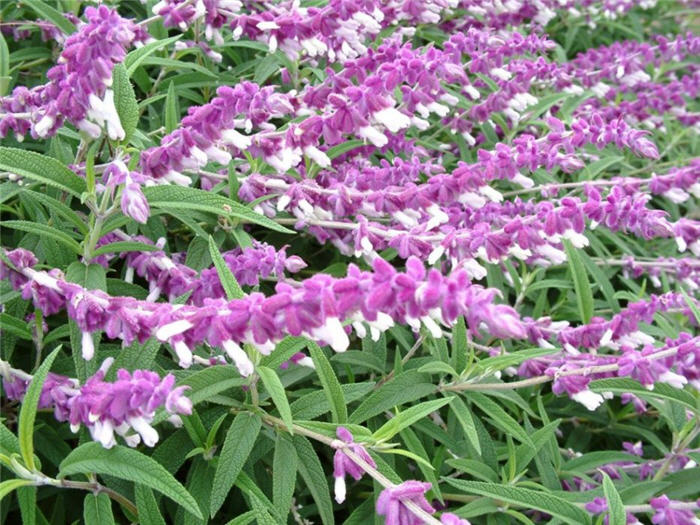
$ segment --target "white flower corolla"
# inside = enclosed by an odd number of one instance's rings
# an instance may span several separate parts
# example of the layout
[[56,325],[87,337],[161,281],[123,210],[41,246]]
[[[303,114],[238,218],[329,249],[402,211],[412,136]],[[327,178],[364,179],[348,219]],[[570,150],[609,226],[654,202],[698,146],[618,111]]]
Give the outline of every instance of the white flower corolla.
[[159,439],[158,433],[143,416],[134,417],[127,420],[133,429],[140,435],[143,442],[146,446],[151,447],[155,446]]
[[375,120],[385,126],[390,132],[395,133],[402,129],[409,127],[411,123],[411,119],[407,116],[399,111],[395,107],[391,106],[373,113],[372,116]]
[[231,339],[223,341],[222,346],[224,350],[232,361],[233,361],[239,372],[244,377],[248,377],[253,373],[254,369],[253,363],[243,349],[235,342]]
[[594,411],[604,402],[604,398],[599,394],[595,393],[587,389],[580,392],[571,395],[571,398],[584,406],[590,411]]
[[81,342],[82,354],[82,358],[87,361],[92,359],[95,351],[94,344],[91,333],[87,332],[82,332]]
[[234,129],[225,129],[221,134],[221,139],[225,142],[230,144],[241,150],[245,150],[250,147],[252,143],[251,138],[242,134]]
[[325,323],[319,327],[312,329],[311,334],[313,338],[324,341],[329,344],[334,351],[339,352],[345,352],[349,346],[349,339],[341,322],[337,317],[328,317],[325,321]]
[[178,335],[195,326],[189,321],[184,319],[181,319],[164,325],[157,330],[155,335],[157,339],[164,342],[176,335]]
[[381,132],[372,126],[364,126],[358,130],[358,135],[362,138],[368,140],[377,147],[381,147],[385,146],[388,142],[388,138]]

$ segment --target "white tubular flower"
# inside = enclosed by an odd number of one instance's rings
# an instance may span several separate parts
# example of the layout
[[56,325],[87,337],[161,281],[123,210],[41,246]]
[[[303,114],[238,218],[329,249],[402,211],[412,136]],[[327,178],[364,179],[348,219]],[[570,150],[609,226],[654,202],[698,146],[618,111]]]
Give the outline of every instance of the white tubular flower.
[[243,349],[236,343],[232,340],[227,340],[222,343],[222,345],[225,351],[231,360],[232,360],[242,376],[247,377],[253,373],[254,369],[253,363]]
[[252,143],[251,138],[240,133],[234,129],[227,129],[222,132],[221,137],[223,141],[232,145],[241,150],[245,150],[250,147]]
[[385,146],[388,142],[388,138],[382,133],[378,130],[372,126],[364,126],[358,130],[358,135],[362,138],[368,140],[377,147],[381,147]]
[[331,164],[331,159],[327,155],[327,154],[314,146],[310,145],[305,147],[304,147],[303,151],[307,156],[322,168],[328,168]]
[[339,352],[345,352],[349,346],[349,339],[340,320],[336,317],[327,317],[325,324],[320,327],[313,329],[311,334],[313,338],[321,340],[329,344],[334,351]]
[[335,499],[338,504],[342,504],[345,500],[346,496],[346,484],[344,476],[335,477],[334,489]]
[[604,398],[599,394],[595,393],[587,389],[580,392],[577,392],[570,397],[584,406],[590,411],[594,411],[604,402]]
[[395,107],[391,106],[374,113],[373,118],[385,126],[391,133],[396,133],[401,129],[409,127],[411,124],[411,119],[399,111]]
[[140,416],[138,417],[128,419],[128,422],[135,431],[140,435],[143,442],[146,446],[151,447],[155,446],[159,439],[158,433],[149,423],[145,418]]
[[82,332],[81,342],[82,354],[83,359],[87,361],[92,359],[95,351],[94,344],[91,333],[87,332]]

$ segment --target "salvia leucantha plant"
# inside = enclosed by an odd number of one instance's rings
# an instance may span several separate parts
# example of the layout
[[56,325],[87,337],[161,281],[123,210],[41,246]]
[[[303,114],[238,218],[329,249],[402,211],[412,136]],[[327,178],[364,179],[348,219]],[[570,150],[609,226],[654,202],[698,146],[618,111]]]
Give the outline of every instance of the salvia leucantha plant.
[[308,0],[256,2],[237,0],[7,0],[0,3],[0,257],[2,418],[0,428],[0,519],[7,524],[386,524],[700,524],[700,92],[700,3],[696,0]]

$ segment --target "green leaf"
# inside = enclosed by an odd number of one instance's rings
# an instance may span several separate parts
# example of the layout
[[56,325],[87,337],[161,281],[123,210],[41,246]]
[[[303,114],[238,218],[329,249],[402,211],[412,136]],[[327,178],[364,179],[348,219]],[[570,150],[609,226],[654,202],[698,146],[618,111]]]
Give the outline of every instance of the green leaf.
[[624,156],[613,156],[609,157],[603,158],[590,164],[586,166],[585,171],[588,180],[592,180],[600,173],[606,170],[616,164],[624,160]]
[[116,377],[116,371],[120,369],[125,369],[130,372],[139,369],[150,369],[161,346],[161,344],[154,336],[143,343],[141,343],[137,340],[127,347],[122,348],[107,373],[106,380],[113,381]]
[[627,522],[625,508],[619,493],[608,475],[603,472],[603,485],[605,497],[608,507],[608,514],[609,520],[608,525],[626,525]]
[[440,408],[449,403],[454,398],[450,397],[448,398],[438,399],[427,401],[411,407],[397,414],[381,427],[373,434],[373,438],[378,441],[387,441],[402,430],[431,413],[436,411]]
[[[397,448],[387,448],[381,452],[385,454],[392,454],[407,457],[415,461],[419,465],[419,469],[428,477],[426,474],[428,471],[432,472],[432,476],[434,477],[434,468],[426,458],[408,450]],[[400,434],[408,444],[406,437],[408,435],[415,435],[415,433],[409,428],[403,430]]]
[[62,244],[77,254],[81,254],[82,250],[78,242],[67,234],[61,231],[47,225],[35,222],[14,220],[4,221],[0,224],[7,228],[23,231],[52,239]]
[[344,154],[356,148],[364,146],[364,141],[355,139],[351,140],[345,141],[328,149],[326,153],[331,160]]
[[0,97],[5,95],[8,92],[11,78],[9,72],[10,56],[8,47],[4,36],[0,33]]
[[292,355],[301,350],[307,345],[307,341],[301,337],[287,336],[277,344],[273,352],[266,356],[263,356],[260,362],[261,365],[271,368],[277,368],[284,362],[290,359]]
[[274,53],[263,58],[258,64],[255,69],[253,82],[259,85],[263,84],[268,78],[279,71],[280,67],[279,59]]
[[474,477],[481,479],[488,482],[493,482],[497,481],[498,477],[497,473],[487,465],[481,461],[472,459],[462,458],[455,459],[449,459],[445,462],[452,467],[469,474]]
[[[315,390],[310,393],[302,396],[291,404],[292,411],[295,419],[313,419],[330,411],[331,405],[324,391],[320,390]],[[351,403],[366,396],[373,388],[374,382],[363,382],[341,385],[344,397],[347,403]]]
[[112,253],[117,254],[127,252],[150,252],[157,251],[158,247],[148,244],[132,241],[119,241],[104,245],[92,252],[94,258],[100,255]]
[[247,379],[241,377],[234,365],[219,365],[203,369],[190,375],[184,380],[177,384],[191,387],[187,394],[194,404],[204,401],[228,389],[241,386],[247,382]]
[[144,194],[152,207],[160,208],[169,212],[181,210],[195,210],[214,214],[218,216],[227,216],[237,218],[252,223],[283,233],[295,233],[270,219],[253,211],[247,207],[226,197],[209,192],[193,188],[171,185],[162,185],[144,188]]
[[16,174],[60,189],[77,197],[87,190],[85,181],[70,170],[56,159],[27,150],[5,147],[0,147],[0,170]]
[[334,525],[334,519],[333,506],[330,497],[330,493],[326,477],[323,470],[321,463],[317,455],[308,439],[297,434],[293,439],[294,446],[297,452],[299,461],[297,466],[306,486],[309,490],[315,503],[316,503],[321,520],[324,525]]
[[22,525],[35,525],[37,522],[37,487],[21,487],[17,489],[17,498],[20,508],[20,512],[22,521]]
[[414,431],[410,428],[404,428],[400,433],[401,438],[405,444],[408,450],[397,449],[390,449],[393,453],[406,456],[416,461],[423,478],[424,478],[433,485],[433,490],[439,499],[443,502],[443,498],[440,489],[436,471],[432,464],[430,463],[428,454],[423,444]]
[[534,447],[527,444],[520,445],[516,450],[515,460],[516,470],[519,472],[525,469],[529,464],[540,452],[547,443],[554,439],[556,430],[561,422],[560,420],[556,420],[547,424],[543,427],[535,431],[530,425],[527,429]]
[[442,373],[455,376],[459,375],[453,367],[447,363],[440,361],[433,361],[421,366],[418,370],[421,373],[440,374]]
[[22,339],[32,341],[32,334],[26,322],[20,320],[5,313],[0,313],[0,327],[4,333],[12,334]]
[[210,505],[210,513],[212,518],[223,504],[236,479],[252,450],[261,428],[261,421],[258,415],[247,413],[241,413],[236,416],[227,433],[214,477]]
[[214,445],[218,431],[221,426],[229,414],[224,413],[217,419],[210,429],[207,435],[205,442],[205,449],[211,449]]
[[669,498],[679,500],[687,498],[693,498],[700,490],[700,467],[689,468],[685,468],[667,475],[663,480],[670,483],[663,491]]
[[33,376],[23,400],[19,416],[18,433],[20,451],[25,465],[31,472],[35,470],[33,438],[35,419],[43,384],[52,365],[59,352],[61,347],[59,346],[49,354]]
[[278,433],[274,449],[272,480],[272,490],[274,506],[278,509],[282,518],[285,518],[291,509],[292,501],[296,483],[298,458],[296,450],[292,442],[291,437],[282,433]]
[[356,350],[349,350],[341,353],[336,353],[331,357],[330,361],[334,363],[341,363],[359,366],[365,369],[370,369],[382,374],[384,373],[384,368],[378,357],[370,353]]
[[161,493],[180,505],[186,510],[195,516],[201,519],[202,515],[194,499],[185,488],[159,463],[153,459],[133,449],[117,445],[109,449],[103,448],[101,444],[96,442],[91,442],[82,445],[72,451],[61,463],[58,476],[62,478],[70,475],[92,473],[103,474],[145,485]]
[[684,300],[690,309],[693,314],[695,318],[696,323],[700,324],[700,310],[698,307],[697,302],[689,297],[685,290],[681,290]]
[[74,226],[84,235],[89,234],[89,229],[75,211],[58,200],[44,193],[36,192],[23,188],[22,193],[23,196],[37,201],[63,218],[67,220]]
[[468,396],[469,400],[477,405],[494,423],[497,426],[507,434],[517,439],[522,443],[528,444],[534,448],[534,445],[531,440],[526,431],[498,404],[485,395],[477,392],[469,392]]
[[561,470],[574,473],[584,473],[601,465],[618,462],[627,462],[634,461],[641,462],[641,459],[626,452],[614,451],[593,451],[572,459],[562,465]]
[[131,77],[144,59],[156,51],[175,42],[183,36],[181,34],[173,37],[167,38],[149,43],[128,53],[124,61],[124,66],[125,66],[129,77]]
[[30,480],[20,479],[11,479],[0,482],[0,501],[2,499],[13,491],[20,488],[32,485],[34,483]]
[[76,31],[76,26],[63,16],[63,14],[54,8],[45,1],[39,0],[22,0],[22,4],[26,5],[36,12],[39,18],[47,20],[51,22],[64,33],[68,36]]
[[245,295],[231,270],[222,256],[212,236],[209,236],[209,251],[220,281],[228,299],[242,299]]
[[85,525],[109,525],[115,523],[112,511],[110,498],[104,493],[89,494],[85,497],[83,507],[83,515]]
[[284,422],[289,432],[293,434],[293,422],[292,415],[288,400],[285,393],[284,387],[281,382],[275,371],[269,368],[260,365],[256,370],[280,414],[281,418]]
[[131,136],[136,129],[139,118],[139,114],[138,103],[132,86],[129,79],[129,75],[123,64],[116,64],[113,70],[113,81],[112,88],[114,92],[115,102],[115,106],[123,128],[125,133],[125,137],[122,142],[128,143]]
[[463,316],[459,316],[452,332],[452,365],[456,371],[461,372],[464,370],[467,360],[467,343],[466,324]]
[[519,487],[484,482],[457,480],[445,478],[447,483],[462,491],[491,498],[529,509],[542,511],[573,525],[590,524],[590,518],[587,513],[573,504],[563,499],[548,493]]
[[186,70],[191,70],[196,71],[213,79],[217,78],[216,74],[207,68],[196,63],[175,59],[149,56],[143,60],[142,64],[145,66],[152,65],[158,66],[163,70],[168,70],[168,69],[177,71],[181,74]]
[[429,395],[435,393],[435,386],[426,381],[427,376],[411,370],[398,375],[384,384],[368,396],[351,415],[349,419],[350,423],[360,424],[372,417],[401,404],[408,403]]
[[579,255],[587,270],[599,286],[611,309],[616,313],[620,311],[619,303],[615,296],[615,291],[610,281],[603,271],[596,265],[584,251],[580,251]]
[[481,359],[479,360],[478,365],[481,370],[495,371],[518,365],[524,361],[541,357],[556,353],[560,350],[554,349],[545,349],[537,347],[532,348]]
[[278,518],[278,522],[282,522],[279,518],[280,514],[277,509],[254,480],[247,475],[245,471],[241,471],[236,480],[235,486],[239,488],[243,493],[249,497],[255,497],[262,507],[263,507],[272,515]]
[[593,315],[593,300],[591,288],[587,278],[586,271],[577,249],[573,246],[569,240],[564,238],[562,240],[567,256],[570,271],[572,275],[580,317],[583,323],[588,323]]
[[19,440],[5,425],[0,422],[0,452],[6,455],[15,454],[20,454]]
[[530,121],[535,120],[555,105],[562,105],[559,103],[573,95],[570,93],[557,92],[543,97],[535,104],[526,108],[523,113],[527,120]]
[[165,105],[165,127],[166,133],[170,133],[176,129],[180,120],[180,112],[178,100],[174,82],[171,81],[169,85]]
[[558,111],[559,116],[564,122],[569,123],[571,122],[571,114],[580,106],[582,102],[590,98],[595,95],[590,91],[586,91],[582,93],[569,98],[562,103]]
[[341,387],[330,363],[321,349],[315,342],[309,341],[308,346],[315,368],[320,380],[327,398],[330,404],[333,417],[333,422],[341,424],[346,422],[348,417],[346,404]]
[[276,522],[264,504],[261,500],[256,494],[252,492],[248,494],[256,519],[257,525],[276,525],[280,522]]
[[139,525],[165,525],[165,522],[161,514],[156,500],[151,489],[141,484],[136,484],[134,488],[135,496],[135,501],[138,511]]
[[481,455],[481,448],[476,428],[471,411],[466,403],[459,397],[452,398],[452,411],[459,422],[465,434],[466,438],[479,455]]

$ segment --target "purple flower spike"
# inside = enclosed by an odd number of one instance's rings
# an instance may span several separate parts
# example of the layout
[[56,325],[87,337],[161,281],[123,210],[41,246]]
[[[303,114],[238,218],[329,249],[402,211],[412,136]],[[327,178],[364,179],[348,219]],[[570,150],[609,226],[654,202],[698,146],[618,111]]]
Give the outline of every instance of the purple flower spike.
[[[142,441],[151,448],[159,439],[158,433],[151,425],[156,410],[162,407],[177,421],[179,414],[188,415],[192,413],[192,402],[183,394],[188,387],[174,387],[175,377],[170,374],[162,379],[154,372],[146,370],[137,370],[131,373],[121,368],[117,373],[116,382],[104,382],[105,375],[114,360],[110,357],[102,365],[96,374],[89,378],[81,388],[76,379],[52,373],[48,374],[43,386],[38,405],[40,409],[53,408],[55,418],[59,421],[69,421],[73,430],[77,431],[82,423],[88,428],[92,437],[106,448],[116,445],[115,434],[122,436],[127,444],[133,447]],[[9,399],[20,400],[24,397],[29,381],[14,375],[3,380],[3,389]]]
[[665,494],[661,496],[650,500],[651,507],[656,511],[652,519],[652,524],[685,525],[696,525],[697,521],[694,514],[691,510],[686,510],[674,509],[672,505],[674,501],[669,499]]
[[430,483],[408,480],[397,486],[384,489],[377,500],[377,514],[385,516],[385,525],[420,525],[424,522],[421,518],[415,515],[405,506],[405,502],[411,501],[425,511],[432,514],[435,510],[425,498],[424,494],[432,487]]
[[[151,38],[141,28],[128,19],[122,18],[116,11],[104,6],[86,8],[84,14],[87,22],[65,40],[62,52],[57,64],[47,72],[48,83],[30,89],[20,86],[14,89],[11,95],[4,97],[0,100],[0,138],[12,128],[20,139],[29,131],[34,138],[43,138],[54,135],[65,120],[72,122],[79,130],[96,139],[105,131],[112,140],[124,139],[125,133],[115,107],[112,85],[112,71],[115,65],[123,61],[129,48],[134,44]],[[14,113],[32,113],[30,118],[14,118]]]
[[348,474],[353,477],[356,481],[360,480],[365,471],[344,453],[343,448],[347,447],[373,468],[377,465],[362,445],[355,443],[352,434],[344,427],[338,427],[336,433],[338,438],[344,442],[344,445],[337,447],[334,458],[335,498],[338,503],[344,503],[346,495],[345,475]]

